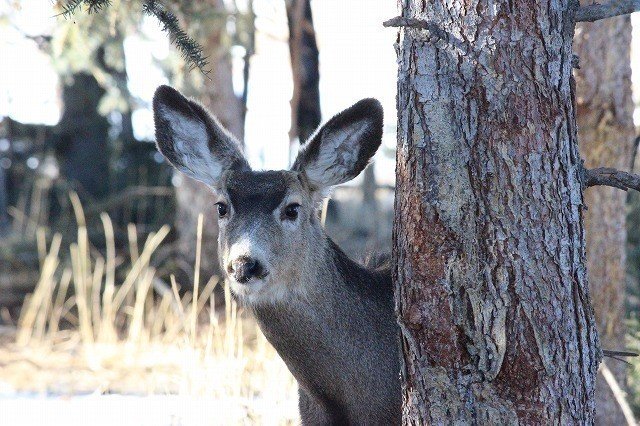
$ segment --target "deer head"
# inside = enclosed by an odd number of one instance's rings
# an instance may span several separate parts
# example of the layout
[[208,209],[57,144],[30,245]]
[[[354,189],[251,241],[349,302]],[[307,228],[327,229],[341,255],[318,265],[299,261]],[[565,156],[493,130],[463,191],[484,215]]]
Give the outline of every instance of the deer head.
[[239,143],[198,103],[188,99],[171,87],[161,86],[156,91],[153,103],[157,145],[161,153],[182,173],[207,185],[215,195],[218,214],[220,263],[229,280],[233,292],[247,303],[258,303],[284,298],[293,291],[305,291],[305,287],[317,275],[326,251],[325,236],[318,218],[322,200],[333,186],[349,181],[363,171],[381,143],[383,118],[382,106],[375,99],[364,99],[335,116],[317,130],[301,150],[290,170],[272,171],[253,171],[239,149]]

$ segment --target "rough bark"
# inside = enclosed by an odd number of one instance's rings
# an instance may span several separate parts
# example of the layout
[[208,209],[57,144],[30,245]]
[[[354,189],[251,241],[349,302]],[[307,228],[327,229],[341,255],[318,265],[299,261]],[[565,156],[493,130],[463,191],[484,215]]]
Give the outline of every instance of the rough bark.
[[315,35],[310,0],[285,0],[289,32],[289,46],[293,78],[293,92],[291,102],[291,128],[289,134],[291,141],[299,139],[301,143],[306,141],[320,124],[321,118],[319,84],[319,55]]
[[[633,108],[630,61],[631,23],[628,15],[577,26],[573,49],[580,59],[580,68],[575,70],[578,132],[581,152],[587,168],[610,167],[620,170],[629,170],[634,142]],[[602,346],[609,349],[620,349],[624,347],[624,314],[626,239],[625,209],[626,193],[618,189],[600,186],[588,189],[585,193],[585,202],[588,207],[585,217],[585,226],[587,241],[587,270],[597,326]],[[596,424],[625,424],[625,418],[609,387],[599,373],[596,383]],[[609,366],[619,383],[624,387],[626,366],[620,362],[610,362]]]
[[593,422],[595,378],[600,354],[586,278],[582,188],[572,89],[572,13],[567,0],[552,0],[548,2],[474,0],[452,4],[439,0],[403,2],[402,16],[430,21],[436,28],[404,28],[398,41],[398,133],[394,235],[396,307],[402,333],[403,369],[403,420],[405,424],[589,424]]
[[[241,100],[233,91],[232,72],[232,65],[229,53],[229,44],[224,15],[226,11],[223,0],[209,0],[205,2],[192,5],[193,9],[184,14],[196,20],[202,12],[214,17],[208,22],[199,22],[208,31],[203,40],[203,48],[205,55],[209,57],[211,81],[205,81],[196,87],[187,87],[185,91],[203,104],[218,118],[222,125],[241,141],[243,137],[243,108]],[[212,275],[219,273],[217,246],[218,224],[212,192],[199,182],[183,177],[180,186],[176,189],[177,205],[176,227],[178,234],[178,251],[184,257],[188,265],[194,265],[195,255],[197,220],[200,213],[204,215],[205,225],[203,229],[203,238],[201,264],[202,281],[206,282]]]

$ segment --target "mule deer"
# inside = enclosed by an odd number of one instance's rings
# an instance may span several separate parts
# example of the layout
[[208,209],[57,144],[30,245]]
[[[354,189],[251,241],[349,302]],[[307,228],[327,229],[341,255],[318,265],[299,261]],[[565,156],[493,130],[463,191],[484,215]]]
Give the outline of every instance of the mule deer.
[[331,187],[349,181],[363,171],[381,143],[383,114],[381,105],[375,99],[365,99],[333,117],[313,135],[301,150],[289,171],[252,171],[233,137],[200,105],[166,85],[156,90],[153,105],[157,144],[160,151],[181,172],[208,185],[215,193],[219,222],[219,249],[221,266],[237,299],[252,311],[262,331],[278,352],[299,384],[299,407],[303,424],[396,424],[400,422],[401,395],[399,373],[399,353],[390,272],[382,268],[368,268],[349,259],[323,231],[318,215],[321,204]]

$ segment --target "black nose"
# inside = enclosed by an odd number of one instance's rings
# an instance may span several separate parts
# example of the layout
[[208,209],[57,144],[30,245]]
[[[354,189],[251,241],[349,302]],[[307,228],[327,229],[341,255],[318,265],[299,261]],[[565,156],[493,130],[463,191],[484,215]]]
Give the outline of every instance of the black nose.
[[258,276],[262,274],[263,269],[259,262],[253,258],[247,257],[240,257],[233,261],[232,261],[228,272],[232,274],[235,280],[240,283],[244,283],[248,282],[252,278]]

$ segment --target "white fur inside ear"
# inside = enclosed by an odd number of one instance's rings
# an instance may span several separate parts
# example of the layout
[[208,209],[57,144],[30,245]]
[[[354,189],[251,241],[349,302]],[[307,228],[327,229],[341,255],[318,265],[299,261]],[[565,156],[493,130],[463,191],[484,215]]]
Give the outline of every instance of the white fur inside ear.
[[175,165],[180,171],[197,180],[201,181],[210,186],[213,186],[222,174],[222,166],[213,156],[209,148],[207,130],[205,124],[196,118],[186,116],[162,106],[160,109],[161,116],[166,120],[172,131],[173,135],[173,148],[176,158]]
[[317,158],[313,161],[306,165],[304,170],[308,179],[317,185],[324,187],[328,187],[345,182],[353,177],[355,167],[359,157],[359,152],[361,148],[360,143],[368,128],[368,123],[361,121],[336,129],[328,130],[323,134],[319,152]]

